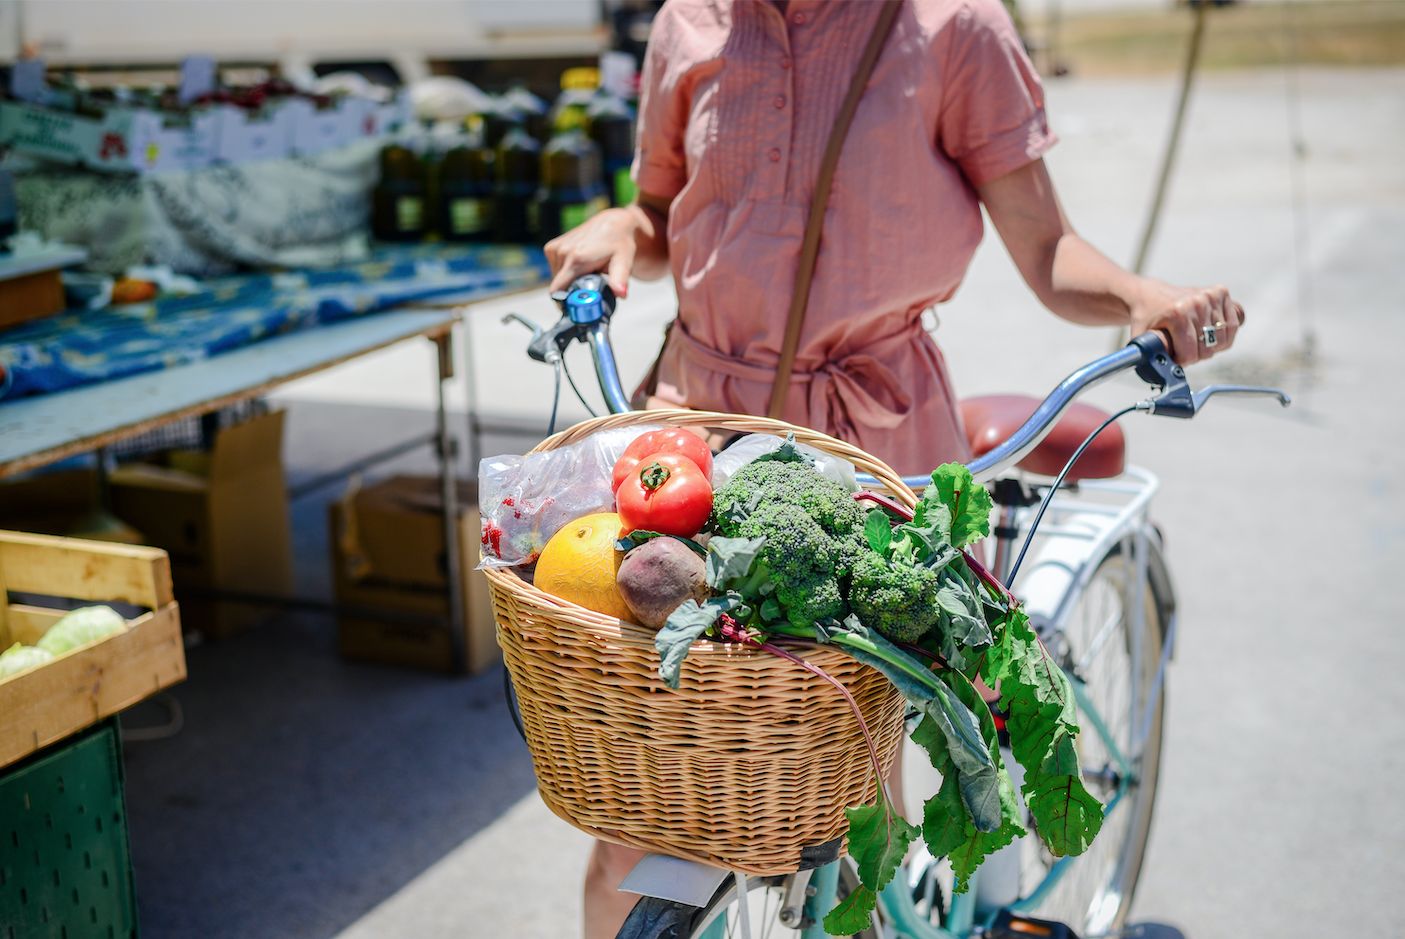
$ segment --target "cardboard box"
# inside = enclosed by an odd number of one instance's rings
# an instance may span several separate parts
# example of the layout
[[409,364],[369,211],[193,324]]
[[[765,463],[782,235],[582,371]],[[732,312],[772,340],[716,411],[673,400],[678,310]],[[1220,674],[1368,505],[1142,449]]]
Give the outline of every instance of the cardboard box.
[[0,482],[0,529],[126,544],[143,544],[143,535],[101,507],[98,476],[93,468],[42,473],[18,479]]
[[133,163],[136,168],[145,172],[198,169],[209,166],[214,162],[217,142],[218,116],[210,111],[197,112],[187,117],[176,118],[147,111],[137,111],[133,117],[132,128]]
[[217,126],[215,161],[234,165],[286,157],[291,151],[292,113],[286,108],[276,104],[257,113],[229,105],[220,105],[215,111]]
[[124,464],[112,473],[109,480],[112,512],[145,534],[147,543],[168,551],[174,584],[186,624],[215,640],[229,635],[267,612],[267,607],[181,595],[186,590],[220,590],[270,596],[292,595],[291,535],[281,454],[283,412],[275,411],[225,429],[217,435],[211,452],[170,451],[157,462]]
[[477,672],[500,661],[487,580],[477,566],[480,529],[475,482],[458,483],[460,576],[463,585],[464,621],[457,626],[463,633],[465,658],[461,664],[453,661],[447,621],[449,610],[440,482],[436,477],[396,477],[350,494],[329,508],[334,587],[338,606],[385,611],[393,616],[380,618],[339,615],[339,645],[343,656],[450,672]]
[[136,111],[115,108],[106,111],[101,118],[19,102],[0,102],[0,144],[8,145],[17,151],[68,164],[80,164],[93,169],[129,172],[141,166],[132,137]]
[[363,116],[360,106],[348,105],[348,98],[337,98],[332,105],[321,110],[305,99],[292,99],[285,104],[284,109],[290,112],[292,123],[292,143],[291,150],[294,155],[312,155],[343,146],[360,138],[360,120]]

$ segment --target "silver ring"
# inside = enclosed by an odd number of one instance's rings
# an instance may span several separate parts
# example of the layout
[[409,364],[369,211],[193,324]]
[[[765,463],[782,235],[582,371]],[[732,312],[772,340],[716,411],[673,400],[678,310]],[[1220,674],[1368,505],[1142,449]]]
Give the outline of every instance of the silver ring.
[[1217,327],[1208,325],[1202,327],[1202,340],[1208,347],[1212,347],[1218,344]]

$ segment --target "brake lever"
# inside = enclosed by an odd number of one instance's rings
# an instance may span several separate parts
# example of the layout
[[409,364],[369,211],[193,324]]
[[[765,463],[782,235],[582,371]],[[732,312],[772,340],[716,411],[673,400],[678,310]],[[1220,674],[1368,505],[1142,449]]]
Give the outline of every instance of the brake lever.
[[1277,397],[1281,406],[1288,407],[1291,403],[1291,397],[1281,390],[1266,387],[1231,385],[1211,385],[1196,392],[1192,395],[1195,410],[1199,410],[1204,404],[1207,399],[1216,394],[1259,395]]
[[1193,417],[1204,405],[1209,398],[1217,394],[1262,395],[1276,397],[1283,408],[1290,405],[1292,399],[1281,390],[1257,386],[1219,385],[1208,386],[1197,392],[1191,391],[1183,368],[1172,360],[1160,338],[1149,332],[1133,338],[1132,342],[1144,351],[1143,361],[1136,369],[1136,373],[1144,380],[1163,389],[1161,394],[1142,403],[1138,409],[1154,414],[1185,419]]
[[506,314],[500,321],[505,324],[512,321],[520,323],[532,331],[533,337],[528,347],[528,356],[534,360],[550,364],[555,364],[561,361],[562,351],[575,337],[577,326],[565,317],[550,330],[544,330],[540,325],[516,312]]

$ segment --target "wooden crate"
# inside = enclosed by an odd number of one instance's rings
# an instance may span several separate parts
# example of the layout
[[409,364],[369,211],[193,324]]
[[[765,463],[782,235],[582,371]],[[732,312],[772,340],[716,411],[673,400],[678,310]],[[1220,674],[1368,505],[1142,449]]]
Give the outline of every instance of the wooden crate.
[[166,552],[158,549],[0,530],[0,649],[17,641],[32,645],[64,611],[8,603],[5,591],[96,601],[121,601],[151,610],[129,621],[130,629],[79,647],[38,668],[0,681],[0,766],[5,766],[126,708],[186,677],[184,649]]

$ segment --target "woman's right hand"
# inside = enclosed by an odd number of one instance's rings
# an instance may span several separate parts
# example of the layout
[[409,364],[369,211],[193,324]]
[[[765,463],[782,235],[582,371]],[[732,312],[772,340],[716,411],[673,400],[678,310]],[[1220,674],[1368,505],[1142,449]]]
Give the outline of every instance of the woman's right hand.
[[640,193],[640,203],[603,210],[575,228],[548,242],[543,249],[553,274],[549,289],[553,291],[565,289],[581,275],[603,271],[610,287],[617,297],[626,297],[631,274],[647,279],[660,278],[667,270],[667,242],[663,235],[670,201]]

